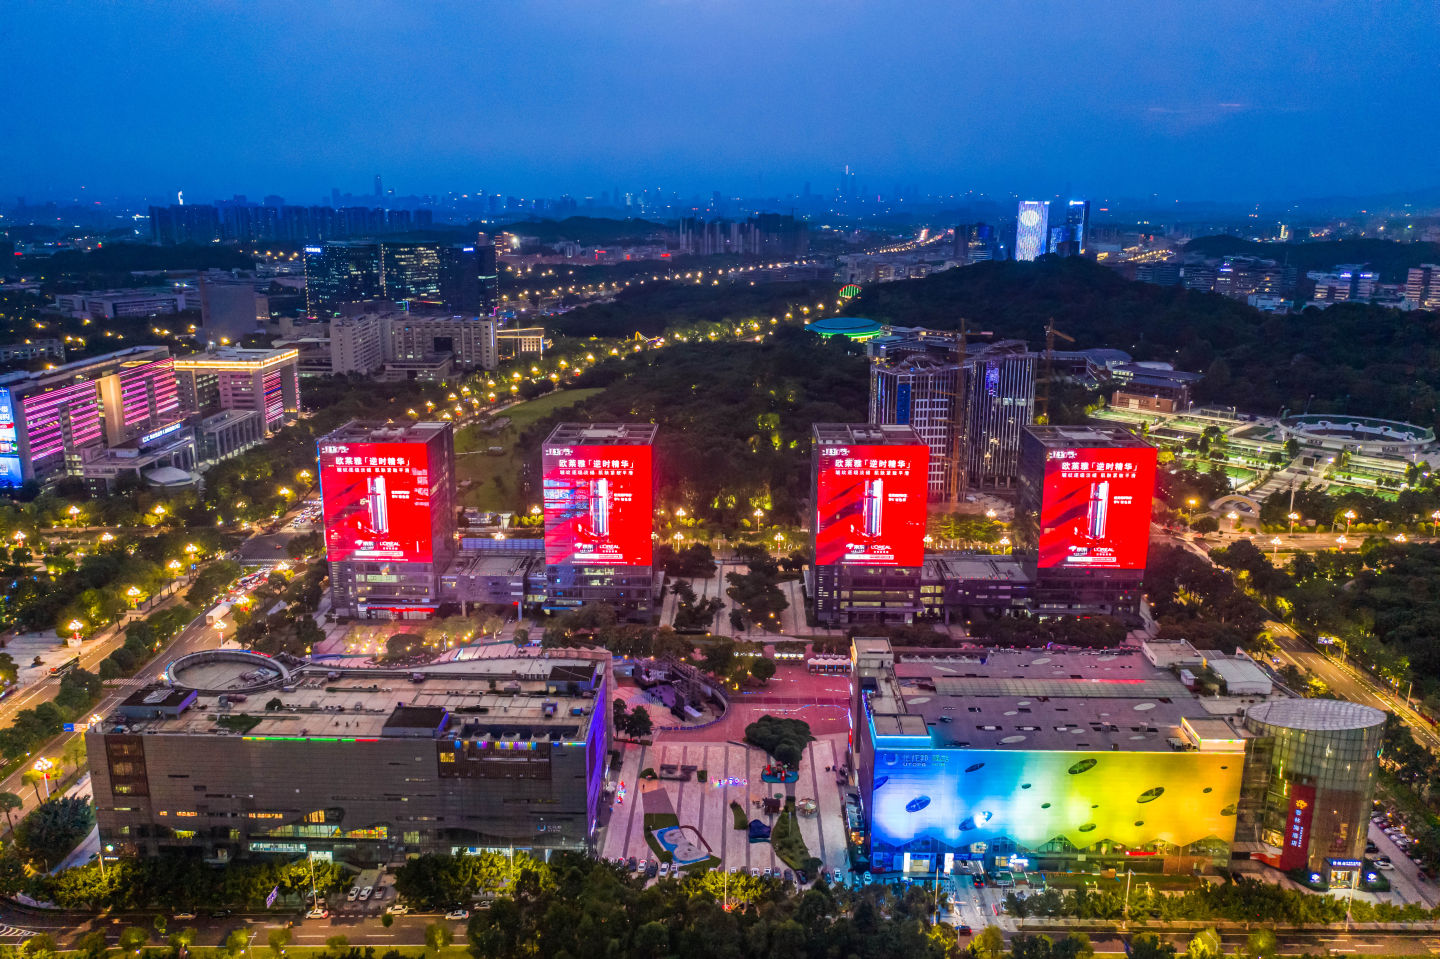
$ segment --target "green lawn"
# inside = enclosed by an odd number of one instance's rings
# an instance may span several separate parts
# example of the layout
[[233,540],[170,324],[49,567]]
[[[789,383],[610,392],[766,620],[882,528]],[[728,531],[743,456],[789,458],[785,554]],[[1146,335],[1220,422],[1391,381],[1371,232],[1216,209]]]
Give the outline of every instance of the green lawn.
[[[515,450],[515,444],[521,432],[534,423],[555,411],[578,403],[600,392],[598,388],[559,390],[515,406],[499,414],[511,422],[503,429],[493,433],[484,432],[477,426],[467,426],[457,433],[455,443],[457,458],[457,480],[470,481],[472,485],[460,491],[460,505],[488,511],[525,511],[532,503],[519,502],[518,480],[521,466]],[[504,447],[503,455],[489,455],[484,451],[491,446]],[[539,502],[537,492],[532,498]]]

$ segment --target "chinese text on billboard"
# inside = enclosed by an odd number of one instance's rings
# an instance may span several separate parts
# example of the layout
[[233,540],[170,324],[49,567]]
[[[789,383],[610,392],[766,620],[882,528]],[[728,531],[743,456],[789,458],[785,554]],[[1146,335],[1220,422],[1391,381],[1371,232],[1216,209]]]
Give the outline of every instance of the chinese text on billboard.
[[348,560],[388,560],[406,562],[429,562],[432,558],[431,484],[426,446],[416,443],[324,443],[320,448],[323,509],[328,557],[332,562]]
[[1156,451],[1150,447],[1125,448],[1082,448],[1047,451],[1040,521],[1039,564],[1040,568],[1144,569],[1147,554],[1151,505],[1155,487]]
[[817,482],[816,564],[823,565],[841,564],[911,567],[923,564],[929,447],[918,445],[824,446],[820,451]]
[[544,451],[543,494],[546,562],[550,564],[611,564],[619,566],[649,566],[652,560],[652,502],[651,447],[642,445],[626,446],[596,446],[546,447]]

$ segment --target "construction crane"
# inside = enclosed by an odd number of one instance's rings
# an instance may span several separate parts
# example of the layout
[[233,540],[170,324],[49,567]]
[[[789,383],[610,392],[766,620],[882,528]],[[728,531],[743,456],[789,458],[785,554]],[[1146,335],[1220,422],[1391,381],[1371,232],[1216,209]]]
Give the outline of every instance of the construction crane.
[[951,505],[956,506],[968,488],[968,472],[963,454],[968,431],[968,391],[966,382],[965,365],[967,358],[968,335],[993,336],[992,331],[978,331],[971,335],[968,329],[968,320],[961,318],[958,334],[952,342],[956,368],[952,398],[950,430],[950,474],[947,478]]
[[1056,328],[1053,317],[1048,322],[1046,328],[1046,347],[1041,385],[1041,395],[1035,420],[1040,425],[1048,424],[1050,419],[1050,386],[1054,368],[1054,352],[1055,338],[1058,337],[1072,344],[1076,342],[1074,338]]

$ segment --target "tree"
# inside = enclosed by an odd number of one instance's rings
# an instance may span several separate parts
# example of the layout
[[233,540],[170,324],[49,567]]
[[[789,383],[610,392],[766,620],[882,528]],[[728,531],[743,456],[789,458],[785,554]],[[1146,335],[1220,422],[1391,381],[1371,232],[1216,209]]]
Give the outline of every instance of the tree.
[[84,737],[77,735],[66,743],[62,751],[62,761],[70,766],[73,770],[78,771],[85,762],[87,753]]
[[972,939],[971,948],[980,959],[1000,959],[1005,953],[1005,942],[1003,934],[998,926],[987,925],[979,934]]
[[1219,959],[1223,954],[1223,946],[1217,931],[1213,928],[1207,928],[1196,934],[1189,942],[1186,949],[1187,959]]
[[123,928],[118,939],[118,944],[121,951],[138,953],[145,946],[149,939],[149,934],[145,929],[135,926],[131,926]]
[[94,810],[86,797],[55,797],[41,804],[22,821],[15,831],[16,842],[32,862],[40,863],[47,869],[61,861],[89,832],[95,824]]
[[108,945],[105,933],[100,930],[92,930],[79,938],[75,944],[75,949],[83,959],[104,959],[108,952]]
[[453,936],[450,929],[441,923],[435,922],[427,925],[425,929],[426,950],[437,953],[450,945],[453,940]]
[[8,826],[12,833],[14,829],[12,812],[23,808],[24,802],[20,796],[12,792],[4,791],[0,793],[0,810],[4,811]]
[[645,706],[636,706],[631,712],[627,720],[627,731],[633,739],[642,739],[651,735],[653,731],[653,722]]
[[227,935],[223,943],[222,948],[225,954],[233,959],[244,953],[248,945],[249,939],[247,932],[242,929],[236,929]]
[[43,801],[39,789],[39,783],[45,778],[42,772],[32,769],[26,769],[22,774],[21,779],[22,783],[31,785],[34,790],[37,803]]
[[774,660],[766,657],[757,657],[750,663],[749,670],[750,675],[762,684],[766,684],[775,675],[776,667]]
[[1219,522],[1215,517],[1207,515],[1196,519],[1192,526],[1194,531],[1203,535],[1213,533],[1219,531]]
[[343,953],[347,950],[349,945],[347,937],[342,934],[338,934],[327,937],[326,942],[327,948],[338,953]]
[[21,954],[26,957],[53,957],[57,953],[58,947],[54,938],[49,933],[38,933],[27,939],[22,946]]
[[1134,936],[1131,941],[1130,959],[1175,959],[1176,949],[1172,944],[1160,941],[1157,935],[1153,933],[1142,933]]
[[1241,951],[1241,955],[1250,959],[1274,959],[1278,952],[1278,940],[1272,928],[1258,928],[1251,931],[1247,936],[1245,945]]
[[291,940],[293,933],[289,926],[270,929],[267,934],[267,944],[274,955],[279,958]]
[[806,747],[814,738],[807,723],[801,720],[775,717],[767,714],[745,727],[745,740],[762,749],[784,766],[793,768],[799,765]]

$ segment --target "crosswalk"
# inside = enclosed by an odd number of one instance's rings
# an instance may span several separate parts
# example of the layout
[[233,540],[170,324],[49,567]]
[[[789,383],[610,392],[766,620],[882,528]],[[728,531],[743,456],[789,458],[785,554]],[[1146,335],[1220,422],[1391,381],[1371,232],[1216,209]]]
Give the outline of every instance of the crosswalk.
[[37,934],[35,931],[9,925],[5,924],[0,924],[0,939],[28,939]]

